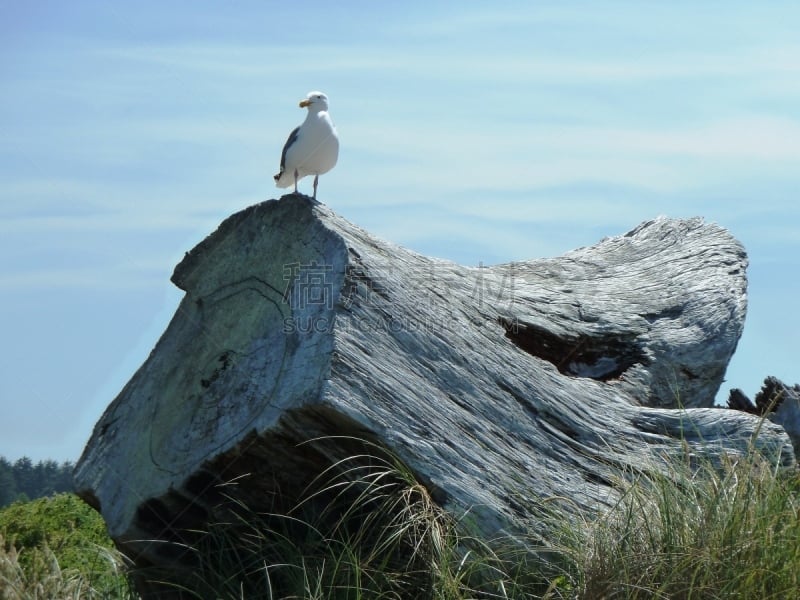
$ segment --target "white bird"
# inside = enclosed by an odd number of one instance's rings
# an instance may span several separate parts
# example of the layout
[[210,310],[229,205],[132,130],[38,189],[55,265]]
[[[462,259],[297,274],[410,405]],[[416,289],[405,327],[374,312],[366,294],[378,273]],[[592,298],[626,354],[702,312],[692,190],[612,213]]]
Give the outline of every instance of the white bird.
[[329,171],[337,164],[339,144],[337,132],[328,112],[328,99],[325,93],[313,90],[298,105],[309,110],[304,122],[292,131],[282,151],[280,167],[280,172],[274,176],[277,187],[285,188],[294,183],[294,190],[297,194],[297,182],[306,175],[314,175],[313,198],[316,198],[319,175]]

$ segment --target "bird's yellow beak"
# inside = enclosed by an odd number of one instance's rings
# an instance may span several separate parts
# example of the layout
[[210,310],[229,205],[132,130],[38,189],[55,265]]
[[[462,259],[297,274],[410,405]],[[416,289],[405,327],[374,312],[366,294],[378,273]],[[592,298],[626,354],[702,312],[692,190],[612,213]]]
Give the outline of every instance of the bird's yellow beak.
[[309,106],[310,104],[311,106],[311,100],[307,99],[305,99],[301,101],[300,100],[299,107],[304,108]]

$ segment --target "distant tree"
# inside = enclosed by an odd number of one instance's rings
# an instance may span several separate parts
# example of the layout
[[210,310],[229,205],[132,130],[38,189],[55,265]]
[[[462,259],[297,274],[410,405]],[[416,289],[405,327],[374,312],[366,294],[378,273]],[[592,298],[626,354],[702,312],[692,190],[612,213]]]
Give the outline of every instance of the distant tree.
[[35,498],[37,485],[36,480],[36,476],[32,460],[26,455],[14,462],[13,469],[17,487],[19,493],[24,494],[30,499]]
[[13,468],[10,462],[3,457],[0,457],[0,508],[11,503],[17,498],[18,494]]
[[34,467],[35,497],[42,497],[51,495],[57,491],[56,486],[60,469],[59,464],[53,460],[39,461]]
[[40,461],[34,464],[30,457],[23,457],[12,463],[4,457],[0,457],[0,508],[18,500],[26,501],[63,492],[71,492],[75,489],[72,474],[74,464],[68,461],[61,464],[53,460]]
[[70,461],[66,461],[61,464],[55,480],[56,492],[74,492],[75,488],[74,479],[73,480],[74,463]]

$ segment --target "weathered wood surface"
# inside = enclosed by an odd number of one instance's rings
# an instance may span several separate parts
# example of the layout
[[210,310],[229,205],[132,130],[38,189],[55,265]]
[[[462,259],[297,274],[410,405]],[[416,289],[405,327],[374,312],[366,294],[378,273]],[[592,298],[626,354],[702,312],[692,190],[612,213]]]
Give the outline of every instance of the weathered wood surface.
[[569,497],[575,510],[590,513],[614,499],[611,483],[623,470],[640,467],[646,459],[690,450],[698,454],[742,453],[757,430],[757,443],[789,465],[794,461],[791,444],[781,428],[739,411],[710,408],[743,327],[746,303],[746,256],[740,244],[724,229],[698,220],[655,219],[630,232],[554,258],[475,269],[423,256],[376,239],[305,196],[291,195],[251,207],[230,217],[176,267],[172,281],[187,294],[151,355],[99,420],[75,472],[79,494],[100,509],[116,542],[143,564],[166,560],[163,546],[151,541],[171,539],[177,529],[201,526],[215,500],[214,485],[244,473],[252,474],[228,491],[268,502],[270,511],[278,497],[290,503],[325,465],[326,458],[296,445],[318,435],[357,435],[376,441],[404,460],[447,511],[459,516],[467,511],[485,536],[536,525],[528,508],[536,496]]

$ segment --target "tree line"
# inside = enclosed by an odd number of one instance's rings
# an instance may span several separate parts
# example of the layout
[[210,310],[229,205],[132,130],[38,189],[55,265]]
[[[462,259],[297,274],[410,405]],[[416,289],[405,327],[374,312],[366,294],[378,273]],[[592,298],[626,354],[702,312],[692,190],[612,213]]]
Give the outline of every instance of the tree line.
[[22,457],[13,463],[0,455],[0,508],[19,500],[24,501],[46,496],[61,492],[70,492],[74,490],[72,475],[74,464],[68,461],[60,464],[53,460],[40,461],[35,464],[29,457]]

